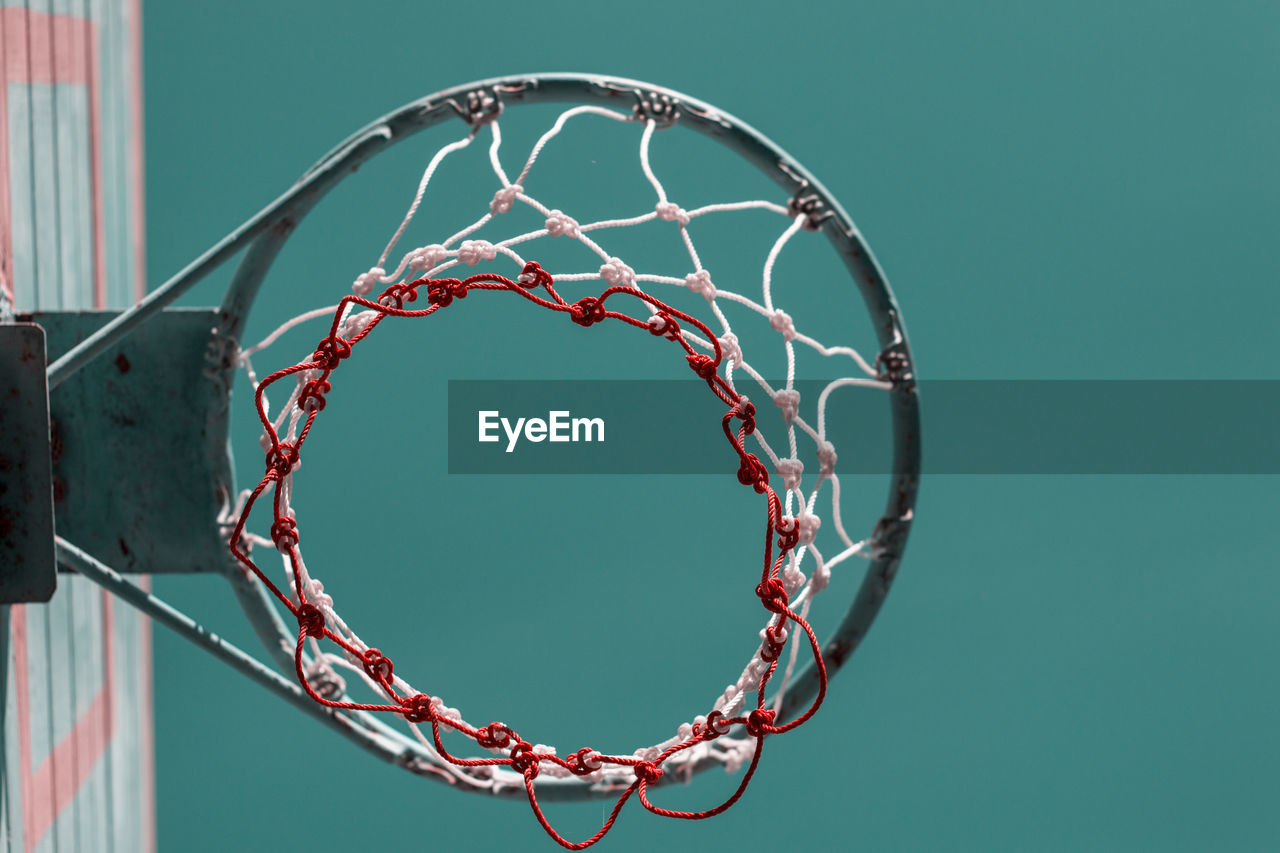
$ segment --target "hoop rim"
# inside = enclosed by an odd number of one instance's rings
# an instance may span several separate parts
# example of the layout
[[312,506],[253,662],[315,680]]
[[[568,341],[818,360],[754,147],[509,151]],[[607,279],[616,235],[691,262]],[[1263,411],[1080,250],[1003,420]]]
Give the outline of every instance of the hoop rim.
[[[848,611],[822,646],[822,658],[831,676],[845,664],[875,620],[899,568],[912,521],[921,467],[921,436],[918,392],[914,364],[901,312],[884,273],[852,219],[826,188],[792,157],[750,125],[702,101],[667,88],[635,80],[596,74],[554,73],[497,77],[452,87],[405,104],[350,135],[309,168],[289,190],[136,305],[59,359],[48,369],[51,388],[147,320],[235,254],[246,251],[224,296],[214,342],[238,342],[255,298],[275,258],[304,216],[340,181],[389,146],[448,119],[460,118],[474,125],[486,122],[508,107],[521,104],[574,102],[615,107],[629,103],[637,116],[687,126],[733,149],[791,195],[792,209],[807,216],[809,229],[824,232],[858,285],[877,333],[881,360],[892,358],[895,364],[890,401],[894,445],[892,475],[885,509],[872,534],[870,564]],[[270,652],[278,657],[280,637],[292,638],[268,603],[229,565],[227,571],[249,620]],[[778,715],[779,722],[789,719],[813,696],[819,679],[811,663],[793,677]],[[541,778],[536,786],[554,799],[614,794],[613,786],[586,786],[572,779]],[[370,748],[394,752],[385,741],[391,732],[378,722],[361,720],[371,731]],[[207,453],[226,454],[226,425],[207,434]],[[410,749],[402,748],[396,761],[413,769]],[[230,465],[226,467],[228,482],[215,484],[234,495]]]

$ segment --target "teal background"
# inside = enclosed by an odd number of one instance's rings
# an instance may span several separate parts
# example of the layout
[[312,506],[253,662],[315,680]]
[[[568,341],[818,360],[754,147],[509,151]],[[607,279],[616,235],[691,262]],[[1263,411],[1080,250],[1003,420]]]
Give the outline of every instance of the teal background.
[[[821,178],[851,212],[877,253],[902,303],[922,374],[935,379],[1280,379],[1273,344],[1280,305],[1277,271],[1280,9],[1270,3],[543,3],[148,3],[145,11],[149,270],[157,283],[264,204],[342,136],[400,103],[450,85],[507,72],[578,69],[636,77],[691,93],[759,126]],[[1280,842],[1276,529],[1275,477],[1019,477],[928,478],[902,572],[881,618],[811,725],[772,744],[743,804],[714,821],[675,824],[629,806],[602,849],[1272,850]],[[754,551],[739,542],[742,503],[686,503],[705,482],[444,478],[444,455],[398,406],[403,374],[368,371],[363,400],[386,399],[388,421],[338,420],[310,470],[352,477],[347,496],[302,496],[309,560],[357,625],[469,716],[506,718],[545,742],[635,745],[713,695],[737,662],[752,620],[750,588],[721,596],[676,572]],[[553,849],[523,805],[464,795],[380,764],[160,629],[155,641],[160,850]],[[395,223],[414,173],[392,155],[304,223],[256,307],[249,337],[343,289]],[[213,578],[159,578],[156,590],[250,649],[253,641],[225,585]],[[465,367],[444,359],[465,340],[440,333],[422,360],[439,375],[551,375],[536,352],[516,366],[484,346]],[[716,773],[662,799],[682,807],[710,804],[732,781]],[[604,804],[553,807],[552,816],[574,838],[595,829]],[[550,627],[522,601],[575,607],[575,619]],[[678,520],[684,515],[724,533],[719,545]],[[390,446],[409,460],[392,466],[371,461]],[[190,297],[196,305],[217,299],[217,280]],[[650,559],[656,535],[679,558]]]

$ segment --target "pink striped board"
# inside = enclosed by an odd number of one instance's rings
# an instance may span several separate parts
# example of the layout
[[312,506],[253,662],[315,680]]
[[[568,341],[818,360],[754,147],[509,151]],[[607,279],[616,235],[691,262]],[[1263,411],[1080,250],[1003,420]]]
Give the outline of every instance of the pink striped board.
[[[117,308],[134,302],[144,290],[140,38],[140,0],[0,0],[0,299],[18,311]],[[3,690],[3,764],[0,768],[0,851],[149,851],[155,849],[151,706],[150,623],[84,579],[62,575],[51,603],[0,608],[0,684]]]

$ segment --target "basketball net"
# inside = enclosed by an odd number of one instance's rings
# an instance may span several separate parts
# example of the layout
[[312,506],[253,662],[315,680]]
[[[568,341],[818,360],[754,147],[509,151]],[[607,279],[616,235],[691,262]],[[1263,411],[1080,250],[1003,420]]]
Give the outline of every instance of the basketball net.
[[[649,158],[662,117],[581,105],[563,112],[537,141],[513,179],[503,166],[499,108],[475,121],[466,136],[440,148],[428,163],[404,218],[374,265],[355,279],[353,291],[334,305],[298,315],[239,357],[254,388],[266,466],[257,486],[243,493],[229,521],[231,552],[297,620],[296,679],[320,706],[384,715],[405,725],[436,763],[432,769],[460,787],[491,791],[523,786],[537,819],[552,838],[568,849],[586,848],[604,836],[633,795],[650,812],[671,818],[702,819],[722,813],[742,797],[759,764],[765,742],[796,729],[814,717],[826,695],[828,673],[808,614],[839,564],[870,552],[869,540],[850,537],[842,518],[837,449],[827,433],[826,410],[831,393],[853,385],[887,392],[894,387],[893,364],[866,360],[852,346],[823,344],[808,335],[775,295],[774,272],[783,249],[815,237],[813,212],[768,200],[733,201],[686,209],[668,195]],[[530,311],[564,315],[564,333],[645,335],[693,374],[722,405],[718,423],[688,423],[688,429],[718,429],[723,433],[725,470],[758,496],[766,536],[759,571],[723,581],[753,585],[762,611],[760,634],[748,642],[748,659],[731,685],[686,720],[674,722],[668,739],[621,755],[580,746],[560,752],[501,722],[474,725],[458,710],[410,683],[387,654],[357,635],[303,559],[301,525],[292,505],[293,476],[311,431],[320,425],[329,392],[343,377],[341,367],[383,323],[424,319],[476,300],[520,300]],[[529,194],[540,155],[571,124],[590,121],[625,122],[637,128],[639,167],[653,191],[653,208],[631,217],[586,222]],[[393,255],[419,209],[433,177],[449,156],[487,135],[495,190],[477,205],[482,216],[446,239]],[[703,266],[693,240],[699,219],[723,216],[771,217],[779,223],[752,295],[731,290]],[[571,779],[616,793],[616,802],[600,829],[582,842],[572,843],[554,829],[539,806],[536,779]],[[676,811],[653,804],[648,789],[662,778],[685,778],[710,762],[742,776],[726,800],[700,811]],[[675,229],[687,251],[687,268],[676,275],[646,271],[636,258],[616,256],[606,248],[614,232],[643,226]],[[326,318],[328,331],[305,357],[258,380],[251,359],[292,328]],[[785,382],[776,388],[744,350],[736,329],[748,325],[775,333],[785,359]],[[802,400],[797,387],[797,350],[809,350],[847,368],[849,375],[827,383],[815,400]],[[812,660],[818,685],[807,707],[785,720],[780,711],[797,663]],[[538,251],[550,241],[567,241],[580,247],[587,271],[543,268]],[[519,204],[536,211],[544,227],[499,240],[484,238]],[[786,433],[767,439],[757,420],[757,406],[776,406]],[[254,545],[277,549],[284,565],[280,584],[259,565]],[[679,310],[663,296],[682,290],[702,296],[702,311]],[[380,700],[354,702],[346,691],[348,678],[361,680]],[[249,532],[249,521],[257,509],[268,535]]]

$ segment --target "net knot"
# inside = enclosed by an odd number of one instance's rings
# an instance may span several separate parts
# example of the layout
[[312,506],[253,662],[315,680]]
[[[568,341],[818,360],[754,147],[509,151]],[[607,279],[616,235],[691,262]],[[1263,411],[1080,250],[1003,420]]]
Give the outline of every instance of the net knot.
[[332,608],[333,602],[332,597],[325,593],[323,583],[314,578],[309,578],[305,585],[305,593],[304,600],[310,602],[323,610]]
[[564,236],[575,238],[579,236],[579,223],[575,219],[557,209],[551,211],[545,222],[545,226],[550,236]]
[[792,389],[778,390],[772,394],[772,400],[779,408],[785,421],[790,425],[798,415],[801,396],[799,391]]
[[716,363],[714,359],[704,354],[695,354],[685,357],[691,369],[702,379],[709,381],[716,375]]
[[762,709],[758,708],[748,713],[745,728],[749,736],[759,738],[771,733],[776,716],[776,712],[771,709]]
[[455,102],[450,102],[468,124],[477,127],[494,122],[503,111],[503,103],[499,98],[495,90],[487,88],[480,88],[467,93],[465,104],[460,106]]
[[490,204],[491,213],[497,214],[506,213],[510,211],[518,194],[523,192],[523,187],[518,184],[512,184],[497,191],[494,196]]
[[447,719],[457,722],[461,722],[461,714],[458,709],[447,706],[440,697],[434,697],[433,700],[437,713],[438,719]]
[[299,538],[296,521],[292,516],[282,516],[273,523],[270,529],[270,537],[278,550],[282,553],[287,553],[298,544]]
[[653,91],[636,92],[637,102],[633,108],[633,115],[638,120],[646,122],[653,122],[656,128],[660,129],[669,127],[677,121],[680,115],[680,102],[671,95],[666,93]]
[[382,279],[386,276],[386,270],[379,266],[375,266],[368,271],[359,275],[355,280],[352,287],[353,291],[360,296],[365,296],[374,290],[376,286],[382,283]]
[[797,336],[792,318],[786,312],[779,310],[774,310],[769,318],[770,327],[782,334],[785,340],[790,341],[794,340]]
[[737,403],[729,411],[730,416],[738,418],[741,422],[744,435],[750,435],[755,432],[756,424],[756,410],[753,403],[746,397],[742,395]]
[[539,772],[539,756],[535,753],[532,745],[525,741],[520,741],[511,748],[510,756],[512,769],[524,775],[529,780],[536,778]]
[[410,302],[417,299],[417,285],[396,284],[387,288],[379,297],[377,301],[379,305],[397,310],[402,309],[405,302]]
[[796,458],[783,458],[778,460],[775,466],[777,472],[783,479],[784,488],[788,490],[798,489],[800,484],[804,469],[803,462]]
[[786,629],[781,625],[770,624],[760,632],[762,643],[759,658],[767,664],[777,661],[784,647],[788,635]]
[[824,477],[831,476],[838,458],[833,444],[829,441],[825,440],[820,440],[817,446],[817,454],[820,464],[820,475]]
[[750,662],[745,669],[745,674],[747,678],[747,684],[745,685],[748,689],[756,686],[763,675],[768,672],[770,668],[770,663],[763,661],[757,654]]
[[477,730],[475,740],[480,747],[488,749],[505,748],[511,741],[512,730],[500,722],[493,722],[488,725],[481,727]]
[[721,710],[713,710],[700,722],[696,721],[692,731],[708,741],[728,733],[732,729]]
[[688,225],[690,218],[689,213],[674,203],[667,201],[657,203],[655,211],[660,220],[666,221],[676,221],[682,226]]
[[385,682],[390,683],[393,677],[393,661],[386,657],[376,648],[368,648],[362,654],[362,666],[367,675],[376,682]]
[[328,381],[320,379],[314,379],[304,384],[299,394],[297,404],[299,408],[308,413],[315,413],[324,409],[326,402],[325,396],[332,388]]
[[566,757],[566,763],[570,772],[576,775],[587,775],[601,768],[600,754],[589,747],[584,747]]
[[821,519],[818,515],[803,511],[797,519],[798,537],[798,543],[807,546],[812,544],[821,526]]
[[674,341],[681,337],[681,330],[677,321],[664,311],[660,311],[648,320],[648,327],[651,334],[665,337],[669,340]]
[[782,614],[787,611],[788,598],[783,581],[776,577],[771,577],[757,585],[755,592],[760,599],[766,610],[775,613]]
[[340,362],[351,355],[351,346],[349,342],[340,336],[332,336],[321,340],[313,355],[313,361],[324,370],[329,371],[336,369]]
[[747,453],[742,455],[740,464],[737,474],[738,481],[742,484],[752,486],[757,493],[763,494],[767,487],[768,481],[768,472],[755,454]]
[[828,586],[831,575],[831,570],[827,565],[823,564],[816,567],[810,582],[811,593],[816,594],[820,593]]
[[796,518],[789,516],[785,516],[780,519],[775,529],[778,534],[778,548],[784,553],[793,549],[799,541],[799,525]]
[[618,258],[612,257],[600,267],[599,272],[602,278],[611,286],[625,286],[629,287],[635,285],[635,271]]
[[640,761],[634,765],[634,771],[637,778],[642,784],[652,784],[658,782],[663,775],[663,770],[653,762],[649,761]]
[[428,282],[428,290],[427,299],[430,304],[443,308],[451,304],[454,298],[463,299],[467,294],[467,287],[463,282],[457,279],[441,279]]
[[530,261],[525,264],[521,273],[516,280],[518,284],[527,289],[534,289],[539,286],[550,287],[553,282],[552,276],[548,273],[535,261]]
[[710,274],[707,270],[703,269],[685,276],[685,286],[692,292],[701,295],[709,302],[713,301],[717,295],[717,291],[711,280]]
[[325,619],[321,611],[311,603],[304,603],[298,608],[296,615],[300,628],[306,636],[314,638],[323,638],[325,634]]
[[417,693],[405,699],[402,704],[401,712],[407,722],[414,723],[427,723],[434,722],[437,717],[435,708],[431,697],[421,693]]
[[740,367],[743,363],[742,353],[737,336],[730,332],[717,339],[724,359],[731,367]]
[[580,326],[587,327],[599,322],[605,318],[605,309],[602,301],[593,297],[585,297],[569,307],[569,313],[572,321]]
[[410,270],[423,271],[428,270],[440,264],[447,258],[448,252],[441,244],[433,244],[416,249],[409,254],[408,265]]
[[803,218],[802,227],[808,231],[818,231],[825,220],[833,216],[833,212],[821,196],[813,192],[808,192],[807,180],[797,193],[787,202],[788,214],[792,219]]
[[458,247],[458,260],[469,266],[475,266],[482,261],[491,261],[495,259],[497,251],[493,244],[484,240],[466,240]]
[[786,565],[782,567],[780,575],[784,583],[789,595],[795,595],[803,586],[807,579],[804,573],[798,567],[799,560],[791,559]]
[[899,344],[894,344],[879,354],[876,359],[877,378],[883,381],[888,381],[896,385],[912,378],[909,359]]
[[268,469],[278,477],[282,477],[290,473],[297,466],[299,458],[298,448],[287,442],[278,442],[266,453],[266,464]]

